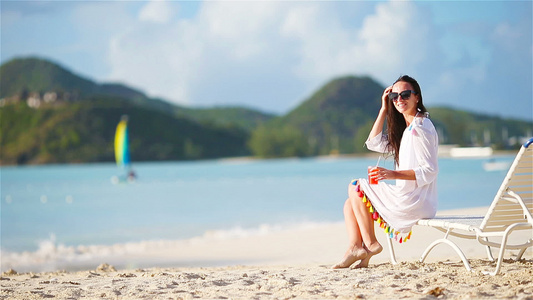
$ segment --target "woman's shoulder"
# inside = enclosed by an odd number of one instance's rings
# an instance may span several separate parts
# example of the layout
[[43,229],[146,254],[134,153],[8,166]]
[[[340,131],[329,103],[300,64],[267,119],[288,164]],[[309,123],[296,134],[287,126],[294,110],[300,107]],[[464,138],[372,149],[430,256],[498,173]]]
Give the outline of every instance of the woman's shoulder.
[[420,115],[416,117],[415,118],[411,124],[409,130],[415,129],[425,131],[431,133],[435,132],[436,134],[436,130],[432,122],[429,117],[429,115],[426,111],[426,113]]

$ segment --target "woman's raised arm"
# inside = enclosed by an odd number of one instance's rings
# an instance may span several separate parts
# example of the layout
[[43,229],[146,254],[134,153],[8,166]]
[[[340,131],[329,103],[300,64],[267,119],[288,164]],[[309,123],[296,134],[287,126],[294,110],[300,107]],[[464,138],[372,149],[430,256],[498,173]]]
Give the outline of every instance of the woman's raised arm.
[[382,132],[384,123],[385,122],[387,105],[386,101],[388,101],[388,95],[392,90],[392,86],[388,86],[384,91],[382,97],[382,104],[378,115],[370,133],[368,139],[369,140],[375,137]]

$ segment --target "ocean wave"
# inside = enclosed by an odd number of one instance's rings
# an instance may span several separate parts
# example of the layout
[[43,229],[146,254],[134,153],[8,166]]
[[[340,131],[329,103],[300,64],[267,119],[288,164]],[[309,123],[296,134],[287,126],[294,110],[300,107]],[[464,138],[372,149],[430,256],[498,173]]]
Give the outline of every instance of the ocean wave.
[[108,245],[86,245],[68,246],[58,243],[55,235],[51,234],[49,238],[38,242],[38,249],[34,251],[12,252],[4,249],[0,250],[2,272],[11,269],[21,272],[44,272],[60,270],[75,271],[75,270],[92,269],[104,262],[111,263],[117,267],[124,268],[133,268],[145,265],[162,266],[166,264],[183,265],[192,265],[194,261],[172,261],[172,257],[168,257],[170,253],[178,253],[188,245],[202,244],[209,245],[217,241],[236,240],[281,233],[289,231],[310,230],[339,223],[327,222],[303,222],[301,223],[284,225],[274,224],[264,224],[251,228],[245,228],[238,226],[229,229],[215,230],[208,230],[199,236],[186,239],[166,240],[146,240]]

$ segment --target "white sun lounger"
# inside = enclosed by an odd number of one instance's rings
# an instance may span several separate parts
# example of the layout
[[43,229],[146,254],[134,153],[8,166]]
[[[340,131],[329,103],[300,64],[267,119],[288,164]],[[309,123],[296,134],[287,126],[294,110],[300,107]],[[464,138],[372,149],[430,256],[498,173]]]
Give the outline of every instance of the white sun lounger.
[[[471,271],[472,269],[463,251],[452,241],[447,237],[452,236],[469,239],[475,239],[481,244],[486,246],[488,258],[494,262],[491,247],[500,248],[495,272],[483,272],[494,276],[499,273],[504,254],[507,249],[519,250],[516,260],[520,260],[527,248],[533,246],[533,146],[529,146],[533,143],[533,137],[522,146],[510,168],[485,216],[441,216],[430,219],[423,219],[418,221],[417,225],[433,227],[446,233],[443,238],[438,239],[429,245],[422,255],[420,261],[423,262],[434,247],[440,244],[446,244],[452,247],[461,258],[467,270]],[[528,239],[508,244],[509,235],[515,230],[523,230],[528,228],[532,233]],[[392,263],[397,264],[391,240],[387,238]]]

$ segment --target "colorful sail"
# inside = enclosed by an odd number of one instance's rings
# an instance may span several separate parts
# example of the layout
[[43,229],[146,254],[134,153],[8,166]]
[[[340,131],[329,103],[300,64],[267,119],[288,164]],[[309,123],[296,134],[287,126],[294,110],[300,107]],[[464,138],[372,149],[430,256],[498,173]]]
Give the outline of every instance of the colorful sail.
[[115,156],[117,165],[123,167],[128,167],[130,162],[129,148],[128,141],[128,129],[127,124],[128,120],[125,115],[121,120],[117,126],[116,130],[115,139]]

